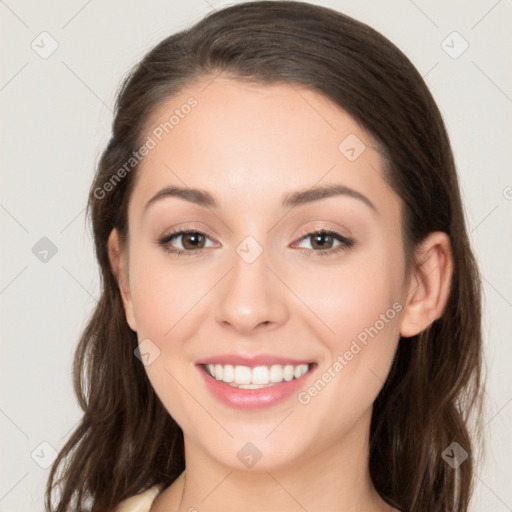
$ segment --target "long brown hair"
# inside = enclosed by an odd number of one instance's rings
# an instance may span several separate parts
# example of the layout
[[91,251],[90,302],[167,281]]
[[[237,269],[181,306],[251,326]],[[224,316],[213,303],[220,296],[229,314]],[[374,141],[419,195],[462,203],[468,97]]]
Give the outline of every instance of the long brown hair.
[[[185,86],[206,75],[219,73],[264,84],[284,83],[304,85],[330,99],[347,112],[379,142],[385,156],[386,178],[404,203],[403,225],[406,247],[413,248],[432,231],[445,231],[451,239],[454,270],[450,296],[443,316],[418,336],[400,341],[391,371],[374,404],[370,435],[370,473],[376,489],[387,503],[412,512],[466,512],[474,479],[475,443],[470,434],[471,413],[481,410],[481,286],[477,266],[469,242],[452,151],[442,117],[419,72],[396,46],[372,28],[332,9],[295,1],[259,1],[239,4],[213,12],[187,30],[169,36],[152,49],[127,75],[118,92],[111,137],[100,158],[88,202],[102,287],[100,300],[79,342],[74,359],[74,388],[84,416],[56,459],[49,476],[46,494],[46,509],[57,512],[90,508],[91,512],[111,511],[124,499],[154,485],[169,486],[185,468],[183,434],[156,395],[139,360],[134,355],[138,337],[127,325],[118,285],[108,260],[107,238],[115,227],[125,240],[127,232],[127,207],[137,170],[136,165],[105,192],[107,183],[143,144],[150,115]],[[468,459],[454,469],[442,454],[454,441],[468,453]],[[52,505],[52,489],[60,488],[59,503]]]

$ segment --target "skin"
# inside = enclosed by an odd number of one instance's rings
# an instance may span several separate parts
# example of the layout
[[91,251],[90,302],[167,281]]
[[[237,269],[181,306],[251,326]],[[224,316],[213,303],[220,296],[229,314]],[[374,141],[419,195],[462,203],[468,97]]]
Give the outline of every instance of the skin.
[[[186,459],[186,486],[184,474],[156,498],[150,511],[318,511],[333,510],[374,512],[395,510],[378,497],[368,472],[368,442],[372,405],[387,376],[400,338],[416,335],[442,314],[449,293],[452,265],[449,238],[443,233],[431,233],[414,253],[418,267],[407,273],[401,228],[402,201],[383,178],[383,163],[374,141],[349,115],[320,94],[298,86],[249,84],[223,76],[202,78],[160,107],[148,126],[156,126],[194,95],[199,104],[143,159],[129,204],[129,240],[123,247],[114,229],[108,243],[113,272],[117,275],[127,320],[141,342],[148,338],[161,353],[145,370],[162,403],[184,431]],[[225,353],[249,354],[268,353],[314,361],[319,364],[305,389],[330,368],[365,328],[373,325],[395,302],[401,308],[307,405],[299,403],[296,395],[268,408],[255,411],[236,410],[212,397],[194,363],[199,359]],[[375,210],[357,198],[341,194],[292,208],[282,208],[281,198],[292,191],[327,184],[341,184],[361,193],[373,203]],[[206,234],[204,252],[180,256],[168,252],[156,242],[175,228],[197,228]],[[167,197],[144,207],[159,190],[170,185],[203,189],[217,197],[219,208],[206,208],[176,197]],[[352,247],[334,254],[315,257],[315,238],[305,236],[315,228],[334,230],[355,241]],[[337,146],[350,134],[355,134],[367,147],[358,158],[350,162]],[[253,237],[264,252],[249,264],[235,250],[247,236]],[[252,469],[245,468],[236,455],[249,440],[263,455]],[[193,247],[194,240],[177,236],[171,243],[176,248]],[[322,247],[340,246],[336,238]]]

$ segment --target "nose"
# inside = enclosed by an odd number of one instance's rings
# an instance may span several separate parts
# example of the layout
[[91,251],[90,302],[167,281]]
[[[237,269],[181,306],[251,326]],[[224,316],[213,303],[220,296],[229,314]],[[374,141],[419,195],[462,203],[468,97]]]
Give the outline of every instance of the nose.
[[276,270],[268,268],[264,252],[252,262],[236,253],[234,254],[232,269],[219,284],[216,317],[217,321],[225,327],[228,327],[240,334],[247,335],[267,329],[271,329],[286,322],[289,316],[289,309],[286,302],[286,296],[287,290],[280,279],[276,278]]

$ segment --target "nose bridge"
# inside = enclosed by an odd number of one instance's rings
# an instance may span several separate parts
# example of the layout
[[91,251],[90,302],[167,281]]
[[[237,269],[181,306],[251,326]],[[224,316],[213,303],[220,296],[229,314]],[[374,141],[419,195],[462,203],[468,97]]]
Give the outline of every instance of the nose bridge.
[[231,260],[232,270],[228,274],[221,286],[217,312],[217,319],[220,323],[229,324],[238,331],[248,334],[262,324],[279,324],[286,320],[288,310],[286,306],[283,286],[268,267],[267,253],[263,246],[252,236],[247,236],[236,247]]

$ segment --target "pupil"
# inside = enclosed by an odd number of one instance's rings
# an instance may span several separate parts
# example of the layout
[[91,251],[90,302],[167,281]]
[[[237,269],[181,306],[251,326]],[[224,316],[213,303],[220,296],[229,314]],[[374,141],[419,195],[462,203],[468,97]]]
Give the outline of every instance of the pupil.
[[[321,240],[326,238],[328,239],[332,238],[330,235],[324,234],[318,234],[314,236],[315,244],[318,243],[319,243],[321,249],[327,242],[327,244],[329,243],[329,239],[326,243],[324,240],[323,244]],[[319,241],[320,239],[320,243]]]
[[202,237],[202,235],[198,233],[189,233],[184,236],[184,242],[183,244],[185,248],[187,245],[186,241],[191,238],[195,240],[192,241],[192,249],[199,248],[197,247],[201,248],[203,244],[197,244],[198,240],[198,238]]

